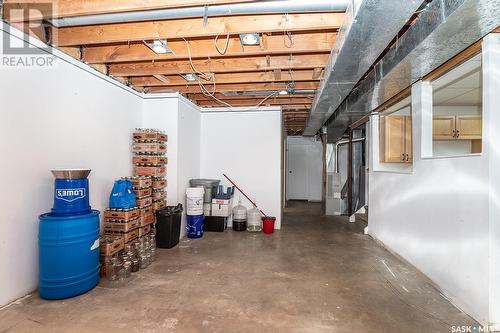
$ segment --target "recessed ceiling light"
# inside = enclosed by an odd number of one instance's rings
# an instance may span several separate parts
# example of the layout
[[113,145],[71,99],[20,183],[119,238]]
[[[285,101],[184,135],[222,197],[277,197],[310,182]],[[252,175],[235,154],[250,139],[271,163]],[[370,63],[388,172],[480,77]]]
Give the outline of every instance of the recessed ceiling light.
[[155,40],[152,42],[145,42],[145,43],[151,50],[157,54],[162,54],[173,53],[171,49],[168,46],[167,40],[165,39],[162,40],[158,39],[159,40]]
[[197,79],[197,75],[193,73],[190,73],[183,75],[183,77],[186,81],[190,81],[190,82],[198,80]]
[[277,93],[280,95],[288,95],[288,91],[286,90],[281,90]]
[[240,41],[242,45],[259,45],[260,43],[260,38],[258,34],[256,33],[246,33],[244,34],[240,34]]

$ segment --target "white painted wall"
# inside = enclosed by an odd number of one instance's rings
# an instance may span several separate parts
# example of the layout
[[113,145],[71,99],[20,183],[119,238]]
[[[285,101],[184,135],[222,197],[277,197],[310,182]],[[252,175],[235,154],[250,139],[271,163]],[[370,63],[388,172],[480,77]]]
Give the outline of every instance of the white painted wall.
[[[412,87],[412,107],[414,142],[414,154],[413,171],[406,173],[376,172],[372,167],[378,153],[376,134],[371,136],[369,187],[369,233],[414,265],[433,280],[455,304],[483,324],[500,322],[500,259],[500,230],[498,226],[500,207],[498,196],[499,181],[495,171],[499,169],[498,135],[500,123],[496,110],[500,101],[497,93],[500,88],[498,76],[499,63],[500,45],[496,36],[496,46],[483,55],[484,84],[483,105],[483,153],[469,156],[441,158],[424,157],[432,144],[432,88],[430,84],[419,82]],[[370,133],[376,128],[377,118],[373,116]]]
[[112,84],[100,74],[66,56],[59,54],[63,60],[57,59],[55,69],[40,69],[35,72],[27,69],[0,69],[0,113],[2,118],[0,122],[0,149],[2,156],[0,182],[4,188],[0,199],[2,210],[0,245],[0,306],[25,295],[37,288],[38,272],[38,215],[51,210],[53,200],[53,178],[49,170],[57,168],[90,168],[90,200],[93,208],[101,210],[106,207],[113,180],[131,173],[130,132],[141,123],[141,97],[128,90]]
[[179,135],[178,130],[178,107],[179,103],[177,94],[172,94],[171,96],[153,97],[143,99],[142,104],[142,123],[141,127],[148,128],[156,128],[164,131],[168,134],[167,151],[168,162],[167,167],[167,205],[175,205],[180,201],[177,194],[178,180],[178,139]]
[[[323,153],[323,145],[321,141],[313,137],[290,136],[287,137],[288,157],[291,152],[289,147],[293,146],[297,149],[293,150],[301,155],[302,155],[305,160],[304,166],[306,170],[302,170],[306,176],[304,192],[304,196],[301,199],[312,201],[322,201]],[[286,172],[286,182],[293,181],[293,174]]]
[[[201,112],[201,178],[212,178],[224,180],[221,184],[230,185],[221,174],[225,173],[231,178],[252,198],[256,198],[258,204],[265,213],[276,217],[276,227],[280,229],[281,221],[281,151],[282,144],[281,113],[279,108],[262,108],[261,111],[249,111],[231,112],[224,109]],[[251,204],[245,200],[244,204],[250,209]],[[236,194],[236,203],[238,200],[238,194]]]
[[201,116],[199,108],[190,101],[181,96],[179,97],[178,134],[178,142],[177,185],[177,194],[178,202],[183,203],[184,209],[181,230],[181,238],[186,234],[186,202],[185,198],[186,188],[189,187],[189,180],[200,177],[201,162],[200,149],[200,143],[202,140],[200,135],[201,127]]
[[[169,137],[167,147],[168,166],[167,167],[167,205],[176,205],[181,202],[185,207],[185,191],[189,184],[189,179],[198,178],[200,173],[200,115],[199,108],[183,97],[177,94],[173,94],[160,97],[155,97],[145,98],[143,102],[143,121],[142,126],[149,128],[158,128],[165,131]],[[181,238],[186,234],[185,227],[186,223],[184,210],[181,231]]]
[[483,151],[489,156],[489,199],[488,203],[489,229],[489,322],[500,331],[500,189],[500,174],[498,171],[500,168],[500,151],[499,147],[500,139],[500,114],[497,109],[500,104],[500,33],[488,35],[483,41],[483,108],[489,111],[483,115],[483,129],[486,125],[488,136],[483,139]]

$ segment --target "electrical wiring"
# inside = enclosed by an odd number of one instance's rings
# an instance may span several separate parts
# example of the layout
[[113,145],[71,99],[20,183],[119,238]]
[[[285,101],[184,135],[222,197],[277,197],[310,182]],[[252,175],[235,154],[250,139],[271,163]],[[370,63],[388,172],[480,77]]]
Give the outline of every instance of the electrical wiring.
[[[189,63],[194,72],[198,75],[197,80],[198,84],[203,95],[212,99],[224,105],[228,108],[232,109],[236,107],[220,99],[215,96],[216,92],[216,80],[215,73],[211,72],[212,73],[204,73],[198,70],[195,66],[192,60],[192,55],[189,43],[184,37],[181,37],[185,42],[187,46]],[[279,93],[279,91],[276,91],[267,96],[263,99],[256,105],[247,107],[249,109],[256,109],[260,107],[265,101]],[[207,81],[212,81],[213,91],[211,92],[207,89],[201,79],[205,79]],[[211,60],[209,56],[209,63],[211,63]]]
[[230,34],[227,34],[224,49],[225,50],[221,51],[218,45],[218,41],[219,35],[216,36],[214,42],[216,50],[220,53],[218,54],[224,55],[226,54],[228,47],[230,38]]

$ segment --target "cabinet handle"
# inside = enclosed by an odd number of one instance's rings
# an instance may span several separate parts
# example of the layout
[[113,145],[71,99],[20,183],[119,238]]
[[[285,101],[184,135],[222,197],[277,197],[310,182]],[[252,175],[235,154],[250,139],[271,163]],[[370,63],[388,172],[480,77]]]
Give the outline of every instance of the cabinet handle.
[[456,138],[459,138],[459,130],[456,130]]
[[407,163],[409,160],[409,156],[410,155],[406,154],[406,159]]
[[455,138],[456,138],[456,130],[452,130],[453,134],[452,137]]
[[402,153],[402,159],[400,160],[405,161],[405,155],[406,154]]

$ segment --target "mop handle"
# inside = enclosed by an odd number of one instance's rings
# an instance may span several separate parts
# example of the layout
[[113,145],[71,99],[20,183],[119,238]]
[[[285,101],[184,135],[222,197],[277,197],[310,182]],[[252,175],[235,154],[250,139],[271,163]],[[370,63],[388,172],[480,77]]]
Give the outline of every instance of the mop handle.
[[266,217],[267,215],[259,208],[258,207],[242,190],[225,174],[222,175],[237,189],[245,196],[245,198],[251,202],[255,208],[259,209],[260,213],[264,216]]

